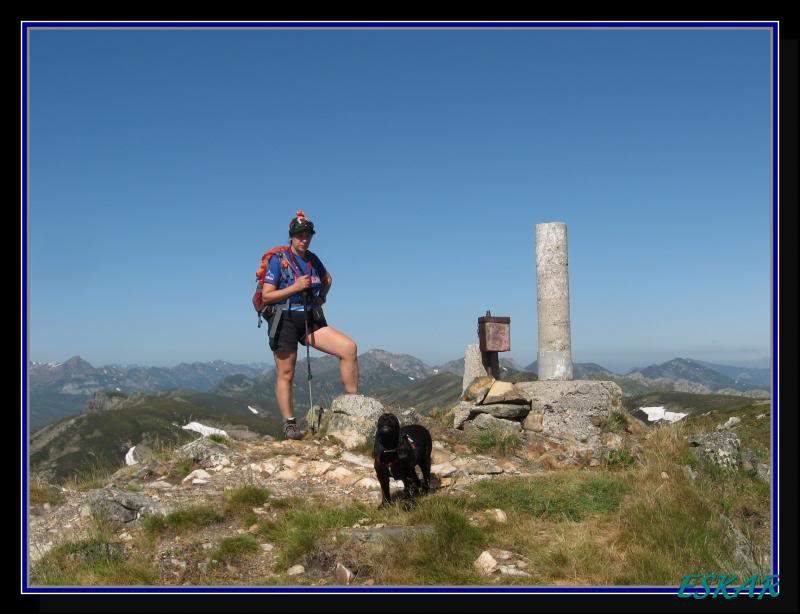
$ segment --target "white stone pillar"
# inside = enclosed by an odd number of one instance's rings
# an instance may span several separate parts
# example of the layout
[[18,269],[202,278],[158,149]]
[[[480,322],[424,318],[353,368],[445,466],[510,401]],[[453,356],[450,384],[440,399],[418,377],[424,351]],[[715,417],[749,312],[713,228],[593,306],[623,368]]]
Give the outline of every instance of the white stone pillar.
[[537,284],[538,340],[538,380],[573,380],[573,367],[571,351],[571,341],[568,270],[567,228],[563,222],[536,224],[536,262]]

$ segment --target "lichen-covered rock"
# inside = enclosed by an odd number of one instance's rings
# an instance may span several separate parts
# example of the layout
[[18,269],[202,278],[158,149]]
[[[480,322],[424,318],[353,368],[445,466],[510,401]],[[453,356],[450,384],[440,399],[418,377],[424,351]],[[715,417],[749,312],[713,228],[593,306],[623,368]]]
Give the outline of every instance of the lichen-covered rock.
[[492,429],[497,429],[506,434],[519,434],[522,430],[522,426],[520,422],[510,420],[500,419],[485,413],[480,413],[474,419],[465,423],[472,429],[477,429],[481,430]]
[[527,403],[523,405],[521,404],[499,403],[501,404],[483,405],[476,405],[471,408],[471,411],[481,414],[487,414],[497,418],[523,420],[530,411],[530,407]]
[[400,422],[401,426],[404,426],[414,424],[420,424],[422,420],[422,417],[416,409],[412,407],[407,409],[396,412],[396,414]]
[[179,448],[176,452],[176,458],[187,460],[192,460],[199,463],[202,467],[207,468],[213,467],[219,465],[229,465],[234,452],[229,447],[209,439],[205,437],[201,437]]
[[89,498],[89,507],[92,513],[96,515],[105,516],[111,520],[124,523],[132,522],[143,516],[154,514],[166,515],[169,511],[168,507],[150,498],[138,493],[126,491],[116,488],[110,487],[94,491]]
[[330,409],[331,417],[327,427],[327,434],[339,440],[348,450],[365,443],[369,437],[374,436],[377,420],[384,411],[383,405],[376,399],[367,396],[355,394],[347,394],[338,396],[334,399]]
[[531,403],[531,413],[542,413],[542,432],[546,435],[566,440],[589,442],[593,445],[599,443],[600,428],[591,422],[597,418],[606,419],[610,412],[622,410],[622,390],[615,382],[587,380],[548,380],[546,381],[520,382],[515,385]]
[[721,430],[705,434],[696,435],[689,440],[694,452],[700,457],[725,470],[732,471],[739,469],[739,456],[740,440],[735,433],[725,430]]

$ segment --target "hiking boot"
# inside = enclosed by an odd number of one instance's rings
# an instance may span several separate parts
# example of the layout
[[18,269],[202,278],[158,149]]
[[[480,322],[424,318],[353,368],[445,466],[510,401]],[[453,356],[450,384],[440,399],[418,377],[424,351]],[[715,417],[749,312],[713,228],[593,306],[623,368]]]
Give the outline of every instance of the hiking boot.
[[303,438],[299,431],[296,424],[287,422],[283,425],[284,437],[286,439],[299,440]]

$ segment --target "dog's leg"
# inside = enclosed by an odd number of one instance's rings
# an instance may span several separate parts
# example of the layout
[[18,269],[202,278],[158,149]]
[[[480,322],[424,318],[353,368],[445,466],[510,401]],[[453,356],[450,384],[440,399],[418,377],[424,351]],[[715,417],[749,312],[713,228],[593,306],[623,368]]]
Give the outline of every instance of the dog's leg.
[[422,484],[417,475],[415,466],[412,466],[409,475],[409,479],[411,483],[411,492],[412,496],[417,496],[422,490]]
[[382,493],[382,501],[379,507],[383,507],[391,503],[390,486],[389,478],[390,479],[389,469],[386,466],[375,463],[374,467],[376,472],[377,477],[381,487]]
[[428,493],[430,489],[431,456],[429,455],[421,459],[420,463],[420,467],[423,475],[422,488],[424,493]]
[[407,499],[408,498],[415,496],[416,492],[416,488],[414,484],[411,479],[412,478],[407,477],[403,477],[402,479],[404,486],[404,493]]

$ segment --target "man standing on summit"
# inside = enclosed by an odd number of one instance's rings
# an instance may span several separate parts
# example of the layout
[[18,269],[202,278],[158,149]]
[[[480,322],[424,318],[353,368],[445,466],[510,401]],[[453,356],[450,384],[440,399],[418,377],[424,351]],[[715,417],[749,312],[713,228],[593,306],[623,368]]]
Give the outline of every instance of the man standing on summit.
[[332,285],[332,278],[318,257],[307,249],[315,232],[313,223],[307,219],[302,211],[298,211],[289,224],[290,245],[272,249],[265,254],[257,277],[263,284],[260,297],[265,305],[269,326],[269,341],[276,363],[276,396],[280,411],[284,419],[284,434],[287,439],[301,439],[293,414],[292,387],[296,363],[298,342],[339,358],[341,380],[346,393],[357,394],[358,381],[357,346],[353,340],[327,324],[321,308]]

